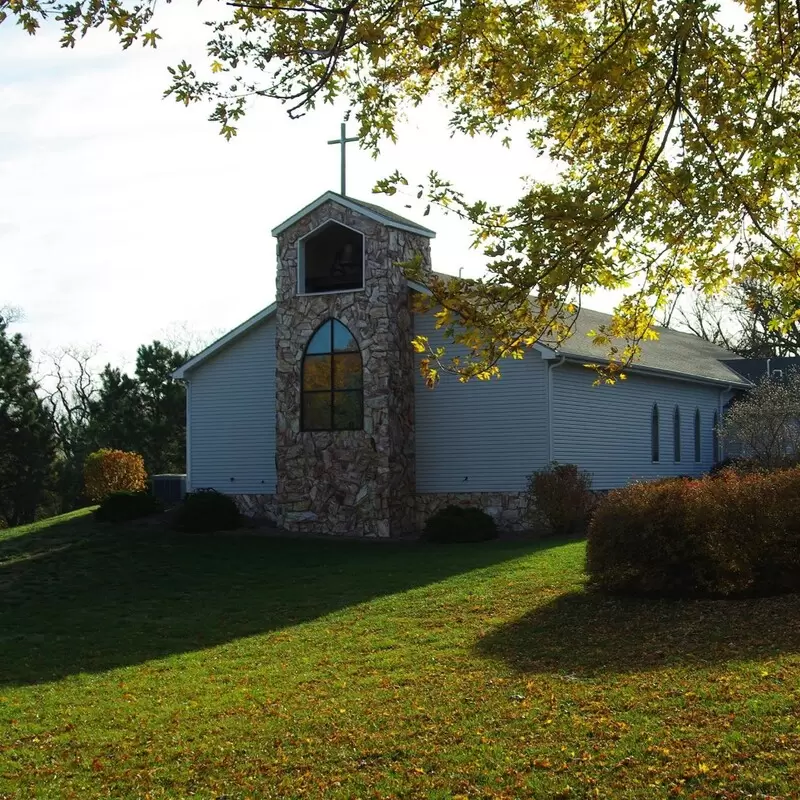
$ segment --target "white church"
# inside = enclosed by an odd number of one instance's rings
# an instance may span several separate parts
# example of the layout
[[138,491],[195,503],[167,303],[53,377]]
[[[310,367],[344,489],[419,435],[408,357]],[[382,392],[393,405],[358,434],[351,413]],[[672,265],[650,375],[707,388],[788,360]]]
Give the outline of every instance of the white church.
[[592,473],[594,490],[610,489],[632,481],[707,472],[720,455],[715,429],[727,401],[751,384],[725,363],[735,356],[690,334],[660,328],[658,340],[643,343],[643,355],[628,371],[628,379],[613,386],[593,386],[595,374],[583,364],[600,361],[604,351],[591,343],[587,332],[610,320],[607,315],[582,309],[569,339],[556,349],[536,344],[522,360],[503,361],[501,379],[463,384],[447,373],[433,390],[422,381],[411,345],[412,336],[421,332],[437,343],[432,316],[413,312],[411,298],[426,287],[406,279],[398,264],[419,256],[426,270],[431,268],[429,243],[435,232],[372,204],[328,191],[271,231],[277,239],[276,301],[202,351],[174,373],[187,387],[187,491],[212,488],[233,496],[246,514],[267,516],[285,529],[315,533],[380,537],[400,536],[421,528],[429,515],[446,504],[461,503],[482,507],[507,529],[524,528],[526,476],[553,461],[576,464]]

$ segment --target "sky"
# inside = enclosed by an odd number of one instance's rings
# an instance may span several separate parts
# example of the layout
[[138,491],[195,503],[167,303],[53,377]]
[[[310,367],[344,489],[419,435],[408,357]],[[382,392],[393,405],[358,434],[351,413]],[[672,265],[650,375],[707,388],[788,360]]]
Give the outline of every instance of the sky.
[[[123,52],[111,34],[95,30],[72,50],[60,49],[55,29],[31,37],[9,23],[0,24],[0,305],[20,306],[25,316],[17,326],[36,353],[70,345],[98,344],[102,361],[130,365],[137,346],[181,326],[206,339],[234,327],[275,299],[275,246],[270,230],[326,190],[339,188],[339,149],[325,142],[338,136],[343,107],[325,107],[299,120],[290,120],[280,105],[267,100],[255,101],[232,142],[226,142],[207,118],[210,107],[202,104],[187,108],[161,95],[168,84],[167,66],[183,60],[205,63],[207,6],[161,5],[154,21],[163,37],[157,50],[135,47]],[[522,176],[543,177],[551,168],[519,141],[506,150],[498,139],[450,137],[446,111],[433,101],[414,111],[400,127],[398,144],[384,146],[377,160],[349,145],[347,194],[380,203],[437,231],[431,254],[436,270],[473,277],[483,272],[483,257],[469,247],[469,227],[435,208],[426,218],[412,188],[405,196],[372,195],[373,184],[399,168],[414,186],[433,168],[470,197],[508,204],[520,194]]]

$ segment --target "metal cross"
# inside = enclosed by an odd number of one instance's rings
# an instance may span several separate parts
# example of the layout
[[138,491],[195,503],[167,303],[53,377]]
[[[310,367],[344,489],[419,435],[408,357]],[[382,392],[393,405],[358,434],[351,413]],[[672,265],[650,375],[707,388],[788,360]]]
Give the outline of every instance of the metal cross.
[[350,142],[354,142],[358,141],[358,137],[352,137],[348,138],[346,135],[346,122],[341,122],[340,138],[335,140],[329,140],[327,144],[339,144],[341,148],[341,195],[346,196],[346,144]]

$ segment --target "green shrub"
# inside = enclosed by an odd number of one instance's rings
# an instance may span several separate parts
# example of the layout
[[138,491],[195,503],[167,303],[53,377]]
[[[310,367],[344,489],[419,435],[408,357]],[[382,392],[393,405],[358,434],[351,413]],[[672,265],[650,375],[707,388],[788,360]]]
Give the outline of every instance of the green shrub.
[[498,534],[495,520],[481,509],[473,507],[450,505],[434,513],[427,521],[424,536],[428,541],[440,543],[477,542],[496,538]]
[[800,469],[744,474],[728,470],[713,478],[635,484],[609,493],[598,505],[589,529],[587,571],[591,583],[609,592],[677,596],[712,596],[761,595],[800,590]]
[[163,506],[156,498],[146,492],[118,491],[107,495],[102,501],[99,507],[94,513],[95,519],[102,522],[121,523],[151,515],[163,511]]
[[591,474],[579,469],[575,464],[559,464],[554,462],[544,469],[533,473],[528,479],[528,506],[532,513],[542,514],[548,523],[553,533],[559,535],[566,535],[585,532],[591,512],[596,502],[595,498],[591,490],[592,479]]
[[241,516],[234,500],[229,496],[213,490],[200,490],[186,494],[183,502],[176,510],[173,520],[173,527],[177,530],[185,532],[201,533],[235,529],[241,525]]

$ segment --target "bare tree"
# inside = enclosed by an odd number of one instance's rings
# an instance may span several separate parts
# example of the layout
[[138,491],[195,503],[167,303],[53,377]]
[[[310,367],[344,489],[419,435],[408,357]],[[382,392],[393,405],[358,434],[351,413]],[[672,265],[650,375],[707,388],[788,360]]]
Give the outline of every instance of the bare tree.
[[745,358],[763,358],[800,355],[800,324],[795,322],[784,329],[776,328],[771,321],[777,318],[787,318],[797,308],[797,302],[772,286],[758,281],[749,281],[733,287],[721,295],[710,296],[699,292],[686,292],[663,325],[686,330]]
[[733,403],[725,416],[719,434],[727,446],[738,446],[742,456],[754,459],[766,466],[773,467],[797,460],[800,455],[800,372],[793,370],[785,380],[768,378],[761,382],[744,398]]
[[97,395],[97,386],[91,363],[100,350],[98,344],[85,347],[71,346],[43,353],[48,364],[39,381],[45,405],[51,417],[60,447],[65,454],[69,451],[74,434],[88,425],[90,418],[92,401]]
[[191,329],[186,321],[172,323],[162,330],[159,339],[164,345],[177,352],[185,353],[189,356],[193,356],[200,352],[210,344],[224,334],[224,330],[217,328],[199,332]]
[[21,307],[9,304],[0,305],[0,317],[9,325],[22,321],[24,318],[24,313]]
[[99,346],[93,345],[86,347],[72,346],[44,353],[44,359],[40,364],[39,391],[54,430],[57,446],[57,457],[56,462],[58,489],[63,511],[79,505],[83,491],[82,468],[86,456],[91,449],[90,434],[93,402],[97,401],[99,390],[92,362],[99,350]]

